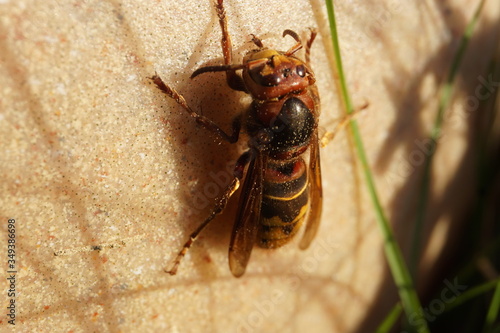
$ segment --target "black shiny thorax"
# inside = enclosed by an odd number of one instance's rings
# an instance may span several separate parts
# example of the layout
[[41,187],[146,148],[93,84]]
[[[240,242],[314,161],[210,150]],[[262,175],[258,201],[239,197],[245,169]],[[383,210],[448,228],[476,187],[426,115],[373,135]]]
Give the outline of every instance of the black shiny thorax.
[[255,146],[262,151],[266,151],[271,158],[276,159],[288,159],[293,158],[299,155],[306,149],[310,142],[311,137],[317,125],[314,111],[314,104],[310,97],[306,94],[300,93],[291,93],[280,99],[268,100],[264,101],[258,100],[253,101],[247,113],[246,129],[251,138],[250,146]]

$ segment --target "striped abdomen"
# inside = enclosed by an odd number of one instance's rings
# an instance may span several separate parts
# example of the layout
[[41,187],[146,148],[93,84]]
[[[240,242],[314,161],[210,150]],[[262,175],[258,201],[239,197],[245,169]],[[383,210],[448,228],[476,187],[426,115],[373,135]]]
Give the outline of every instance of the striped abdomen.
[[258,243],[260,247],[269,248],[274,248],[279,247],[288,242],[299,229],[306,215],[308,209],[309,191],[307,172],[305,162],[301,157],[295,159],[286,161],[270,161],[265,171],[260,221],[259,226]]

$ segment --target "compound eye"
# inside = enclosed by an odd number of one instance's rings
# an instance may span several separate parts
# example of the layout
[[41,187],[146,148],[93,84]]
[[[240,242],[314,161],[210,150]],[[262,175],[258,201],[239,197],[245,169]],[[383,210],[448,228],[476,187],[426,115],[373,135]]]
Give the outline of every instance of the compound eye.
[[298,65],[296,68],[296,73],[301,77],[305,77],[306,73],[305,67],[302,65]]

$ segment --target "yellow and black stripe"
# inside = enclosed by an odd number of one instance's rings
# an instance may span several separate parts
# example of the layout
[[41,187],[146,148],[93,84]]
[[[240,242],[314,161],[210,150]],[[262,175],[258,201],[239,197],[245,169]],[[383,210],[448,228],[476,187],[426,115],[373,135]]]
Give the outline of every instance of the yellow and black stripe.
[[270,163],[266,170],[266,175],[264,179],[258,238],[259,246],[265,248],[276,248],[281,246],[288,242],[299,229],[304,219],[308,209],[309,203],[309,187],[306,168],[303,160],[299,158],[292,161],[287,161],[286,163],[274,164]]

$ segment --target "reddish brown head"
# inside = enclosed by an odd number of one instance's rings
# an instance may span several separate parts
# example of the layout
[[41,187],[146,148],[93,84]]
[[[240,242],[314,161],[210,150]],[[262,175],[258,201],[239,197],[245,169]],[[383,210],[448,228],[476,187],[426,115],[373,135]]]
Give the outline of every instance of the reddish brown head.
[[252,52],[244,58],[243,79],[245,86],[253,97],[260,100],[266,100],[278,98],[294,91],[300,91],[315,83],[315,79],[313,73],[309,70],[304,62],[293,56],[280,51],[264,49]]

